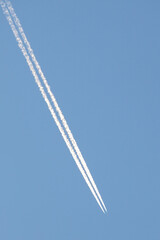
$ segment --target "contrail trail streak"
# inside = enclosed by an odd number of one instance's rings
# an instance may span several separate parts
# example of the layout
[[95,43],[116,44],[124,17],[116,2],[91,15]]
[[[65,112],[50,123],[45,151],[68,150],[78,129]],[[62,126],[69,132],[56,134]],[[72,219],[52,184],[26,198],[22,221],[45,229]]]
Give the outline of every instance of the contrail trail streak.
[[69,127],[57,102],[44,75],[40,66],[38,62],[30,45],[29,41],[28,41],[21,24],[20,21],[17,16],[10,1],[6,0],[5,0],[7,4],[9,10],[18,28],[24,42],[25,43],[29,53],[39,73],[48,92],[54,105],[56,110],[58,113],[64,127],[73,146],[80,160],[83,167],[86,172],[91,183],[104,208],[107,211],[106,207],[104,203],[96,185],[91,174],[83,157],[79,149],[75,140]]
[[4,2],[0,0],[0,2],[4,15],[5,15],[8,22],[16,39],[16,40],[21,51],[24,56],[32,74],[35,79],[35,83],[36,82],[41,93],[50,111],[52,116],[55,121],[58,128],[69,150],[77,165],[87,184],[95,198],[101,209],[104,213],[104,210],[96,194],[95,193],[93,188],[90,182],[76,155],[65,133],[56,115],[48,98],[45,92],[37,75],[33,65],[21,40],[15,26],[7,9]]

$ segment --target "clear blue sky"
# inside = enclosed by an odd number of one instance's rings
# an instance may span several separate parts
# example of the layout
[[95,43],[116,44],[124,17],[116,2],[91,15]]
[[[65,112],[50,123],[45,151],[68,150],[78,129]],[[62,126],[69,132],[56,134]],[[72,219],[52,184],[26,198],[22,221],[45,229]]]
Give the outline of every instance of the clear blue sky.
[[160,240],[160,232],[160,112],[159,108],[160,98],[160,1],[129,1],[81,0],[41,1],[37,0],[27,1],[12,0],[13,5],[38,60],[42,68],[83,154],[108,209],[108,214],[104,215],[101,211],[76,166],[43,100],[6,20],[0,8],[0,34],[1,38],[0,51],[0,158],[0,240],[44,240],[49,239],[64,240],[90,240],[105,239],[112,240]]

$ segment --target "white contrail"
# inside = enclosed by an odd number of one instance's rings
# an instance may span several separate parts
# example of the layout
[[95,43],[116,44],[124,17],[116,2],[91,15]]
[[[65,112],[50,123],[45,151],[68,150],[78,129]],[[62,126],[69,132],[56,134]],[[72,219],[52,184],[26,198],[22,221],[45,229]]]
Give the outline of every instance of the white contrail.
[[55,113],[45,92],[37,75],[33,65],[30,59],[24,46],[22,41],[21,40],[14,24],[6,7],[4,2],[0,0],[0,2],[3,12],[5,15],[10,26],[15,37],[19,47],[24,56],[32,74],[33,75],[41,93],[44,99],[47,104],[48,108],[50,111],[52,116],[55,121],[58,128],[66,144],[70,151],[70,152],[76,163],[86,182],[90,189],[96,200],[103,212],[104,212],[104,210],[99,200],[96,195],[92,186],[88,179],[88,178],[81,165],[65,133]]
[[20,21],[17,16],[10,1],[6,0],[5,0],[7,4],[9,10],[17,26],[25,44],[32,59],[39,73],[48,92],[54,105],[56,110],[58,113],[64,127],[73,146],[80,160],[83,167],[86,172],[91,183],[104,208],[107,211],[106,207],[104,203],[96,185],[91,174],[83,157],[80,151],[69,127],[57,102],[44,75],[40,66],[38,62],[30,45],[29,41],[28,41],[21,24]]

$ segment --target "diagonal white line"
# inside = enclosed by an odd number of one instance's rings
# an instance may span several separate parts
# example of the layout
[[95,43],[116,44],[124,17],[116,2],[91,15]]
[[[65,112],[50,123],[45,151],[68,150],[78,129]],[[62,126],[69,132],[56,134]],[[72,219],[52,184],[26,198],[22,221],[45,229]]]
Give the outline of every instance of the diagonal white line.
[[15,26],[7,9],[4,2],[0,0],[0,2],[3,12],[6,17],[9,24],[15,37],[19,47],[21,51],[24,56],[32,74],[35,79],[35,83],[36,82],[41,93],[50,111],[52,116],[55,121],[58,128],[66,144],[70,151],[70,152],[76,163],[86,182],[90,189],[96,200],[103,212],[104,212],[104,210],[99,200],[96,195],[92,186],[89,181],[87,176],[82,167],[71,145],[56,115],[48,98],[45,92],[37,75],[33,65],[21,40]]
[[83,157],[76,142],[68,125],[60,108],[57,102],[55,97],[52,92],[49,85],[39,64],[30,45],[29,41],[28,41],[21,24],[20,21],[17,16],[10,1],[6,0],[5,0],[7,4],[9,10],[18,28],[24,42],[25,43],[29,53],[39,73],[48,92],[54,105],[56,110],[58,113],[64,127],[73,146],[77,154],[86,173],[95,191],[103,206],[105,210],[106,211],[107,211],[106,207],[104,203],[96,185],[91,174]]

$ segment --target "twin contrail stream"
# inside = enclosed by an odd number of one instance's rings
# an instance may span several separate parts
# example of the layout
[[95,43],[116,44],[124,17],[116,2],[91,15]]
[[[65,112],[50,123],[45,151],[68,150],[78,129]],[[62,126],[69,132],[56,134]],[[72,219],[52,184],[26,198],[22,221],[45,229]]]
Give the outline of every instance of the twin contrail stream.
[[47,81],[38,62],[30,45],[29,41],[28,41],[21,24],[10,2],[11,1],[6,0],[7,5],[10,12],[18,28],[23,40],[34,63],[39,73],[48,92],[54,105],[56,110],[58,113],[64,127],[73,146],[80,160],[83,167],[87,174],[90,181],[104,208],[107,212],[107,210],[103,201],[96,185],[90,172],[82,155],[72,134],[60,108],[59,107],[54,95],[53,94]]
[[[71,154],[75,161],[87,184],[103,212],[107,211],[107,210],[99,192],[95,183],[81,153],[73,136],[58,104],[42,71],[40,66],[27,39],[23,29],[19,20],[11,4],[8,0],[6,0],[6,2],[8,9],[7,9],[5,4],[4,2],[0,0],[0,3],[4,13],[12,30],[18,44],[22,52],[33,75],[41,93],[50,111],[52,116],[55,121],[58,128],[66,144],[69,149]],[[45,92],[39,79],[37,75],[33,65],[27,52],[22,41],[21,40],[14,24],[12,20],[11,16],[13,17],[14,21],[17,26],[18,29],[25,44],[33,62],[39,73],[40,77],[41,77],[49,95],[50,95],[51,99],[58,114],[62,122],[63,126],[63,127],[62,127]],[[64,126],[65,130],[68,135],[68,139],[63,129]],[[79,159],[77,157],[78,155]]]
[[25,44],[32,59],[39,73],[48,92],[54,105],[56,110],[58,113],[64,127],[73,146],[79,158],[84,169],[94,188],[96,193],[98,196],[105,210],[107,211],[107,210],[103,201],[98,190],[96,185],[90,172],[79,149],[75,140],[64,117],[60,108],[59,107],[54,95],[53,94],[44,75],[38,62],[28,41],[20,22],[10,2],[8,1],[6,1],[8,8],[17,26]]

